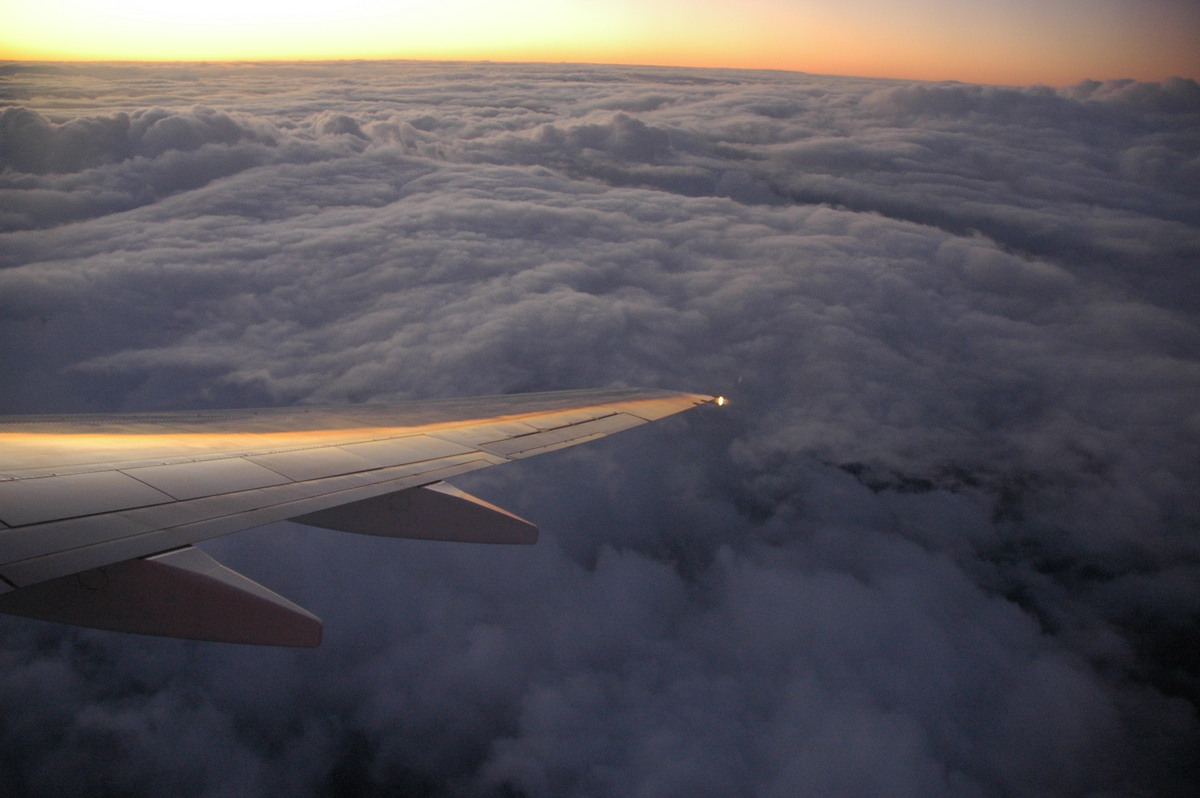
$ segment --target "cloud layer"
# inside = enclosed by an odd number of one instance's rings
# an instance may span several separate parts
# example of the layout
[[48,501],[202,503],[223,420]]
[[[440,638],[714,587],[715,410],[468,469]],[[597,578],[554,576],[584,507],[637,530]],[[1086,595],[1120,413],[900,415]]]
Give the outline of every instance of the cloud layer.
[[145,639],[2,619],[4,785],[29,795],[101,790],[148,794],[706,795],[1186,795],[1198,774],[1200,442],[1200,88],[1193,82],[1084,84],[1064,91],[822,78],[784,73],[494,65],[352,64],[251,66],[9,66],[19,103],[0,109],[0,411],[11,413],[352,402],[635,383],[728,394],[731,408],[690,414],[593,445],[478,474],[460,484],[540,523],[543,542],[528,550],[369,540],[283,524],[207,544],[215,556],[323,615],[328,641],[316,652],[268,651]]

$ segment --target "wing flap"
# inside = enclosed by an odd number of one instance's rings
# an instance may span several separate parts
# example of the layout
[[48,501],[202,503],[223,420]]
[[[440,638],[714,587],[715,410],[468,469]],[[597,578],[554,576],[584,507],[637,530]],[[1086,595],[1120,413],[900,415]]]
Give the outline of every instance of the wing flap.
[[189,546],[152,556],[118,563],[54,579],[0,595],[0,612],[100,629],[201,640],[268,645],[314,647],[321,643],[321,621],[315,615],[221,564],[197,548]]

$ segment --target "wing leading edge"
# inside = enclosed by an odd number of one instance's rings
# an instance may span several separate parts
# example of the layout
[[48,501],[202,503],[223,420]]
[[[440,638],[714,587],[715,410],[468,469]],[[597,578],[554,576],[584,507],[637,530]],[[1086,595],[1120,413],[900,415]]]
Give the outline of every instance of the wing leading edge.
[[532,524],[442,482],[452,476],[586,442],[719,399],[702,395],[641,388],[541,393],[390,405],[124,415],[0,417],[0,612],[114,630],[228,642],[313,646],[321,639],[317,617],[215,561],[190,544],[236,531],[286,519],[342,531],[394,537],[498,543],[534,543],[538,532]]

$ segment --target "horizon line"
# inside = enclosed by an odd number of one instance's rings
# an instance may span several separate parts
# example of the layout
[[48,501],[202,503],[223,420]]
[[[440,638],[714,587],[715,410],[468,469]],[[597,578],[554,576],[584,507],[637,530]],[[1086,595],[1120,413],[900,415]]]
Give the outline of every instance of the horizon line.
[[224,58],[160,59],[52,58],[48,57],[20,58],[0,57],[0,64],[46,63],[51,64],[178,65],[244,64],[249,65],[391,63],[525,65],[646,68],[657,69],[685,69],[739,72],[770,72],[828,78],[892,81],[898,82],[973,85],[1003,88],[1030,88],[1034,87],[1065,88],[1091,82],[1103,83],[1118,82],[1161,83],[1171,80],[1198,81],[1183,75],[1174,75],[1152,80],[1129,77],[1103,78],[1082,77],[1072,82],[1058,83],[1045,82],[1019,83],[980,82],[951,78],[917,78],[874,75],[813,72],[796,68],[630,62],[514,59],[468,58],[367,57],[297,58]]

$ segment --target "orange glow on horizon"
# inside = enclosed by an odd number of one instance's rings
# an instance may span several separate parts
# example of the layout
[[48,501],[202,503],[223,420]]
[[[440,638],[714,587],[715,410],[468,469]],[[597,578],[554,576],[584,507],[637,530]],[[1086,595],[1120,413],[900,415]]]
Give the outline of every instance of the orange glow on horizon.
[[446,0],[437,6],[401,0],[343,0],[338,5],[311,0],[207,0],[203,5],[175,5],[149,0],[41,0],[9,7],[0,40],[0,57],[7,59],[89,61],[293,61],[377,59],[594,63],[775,69],[813,73],[1008,84],[1072,84],[1086,78],[1162,79],[1173,75],[1200,78],[1194,43],[1200,39],[1200,8],[1174,0],[1116,0],[1101,7],[1072,0],[1015,0],[1009,4],[975,6],[952,0],[916,0],[901,7],[878,0],[813,0],[802,5],[778,0],[747,0],[736,8],[711,0],[611,0],[602,4],[580,0]]

